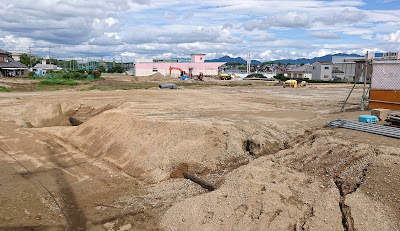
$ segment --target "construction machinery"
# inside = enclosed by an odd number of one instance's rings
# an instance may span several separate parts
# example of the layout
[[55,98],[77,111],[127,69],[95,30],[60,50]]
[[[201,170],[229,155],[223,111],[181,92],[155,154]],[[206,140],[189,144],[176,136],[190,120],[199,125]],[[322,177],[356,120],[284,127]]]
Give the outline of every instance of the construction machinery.
[[184,75],[184,71],[180,68],[170,66],[169,70],[170,74],[171,77],[172,75],[172,70],[179,70],[180,72],[180,76],[183,76]]
[[231,80],[232,79],[231,75],[227,74],[219,74],[219,79],[222,80]]
[[204,81],[204,76],[202,72],[198,73],[200,74],[193,80]]
[[283,87],[291,87],[295,88],[304,87],[306,86],[306,81],[302,80],[304,79],[299,78],[297,79],[292,79],[285,81],[285,83]]

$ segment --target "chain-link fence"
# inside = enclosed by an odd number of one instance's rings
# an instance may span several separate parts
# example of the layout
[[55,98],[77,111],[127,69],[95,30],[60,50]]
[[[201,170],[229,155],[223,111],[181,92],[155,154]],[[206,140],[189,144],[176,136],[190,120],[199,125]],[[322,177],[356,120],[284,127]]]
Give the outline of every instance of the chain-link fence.
[[372,70],[371,90],[396,90],[394,91],[400,90],[400,60],[387,60],[383,61],[374,61],[372,64],[373,69]]

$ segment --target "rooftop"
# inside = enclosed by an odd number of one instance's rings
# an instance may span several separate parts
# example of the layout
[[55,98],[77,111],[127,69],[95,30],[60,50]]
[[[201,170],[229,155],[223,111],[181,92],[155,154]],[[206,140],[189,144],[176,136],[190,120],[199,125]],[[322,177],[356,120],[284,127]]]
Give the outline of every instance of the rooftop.
[[7,61],[0,61],[0,68],[16,68],[27,69],[27,66],[14,60],[10,58],[9,57]]
[[312,72],[312,66],[304,65],[290,70],[287,71],[289,72]]
[[1,49],[0,50],[0,54],[4,54],[7,55],[12,54],[8,52]]

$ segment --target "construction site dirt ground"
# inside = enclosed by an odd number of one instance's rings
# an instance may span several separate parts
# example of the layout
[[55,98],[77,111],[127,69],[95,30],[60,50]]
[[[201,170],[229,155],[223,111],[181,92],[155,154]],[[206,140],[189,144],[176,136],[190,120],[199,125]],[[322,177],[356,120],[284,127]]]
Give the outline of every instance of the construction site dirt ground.
[[[341,102],[346,98],[351,88],[351,84],[311,84],[304,88],[285,88],[254,82],[250,85],[237,84],[233,81],[209,81],[213,84],[184,86],[179,89],[158,89],[156,85],[169,82],[169,79],[149,79],[149,89],[103,91],[95,90],[87,91],[77,87],[60,91],[0,93],[0,230],[400,230],[400,140],[351,130],[324,128],[326,122],[338,119],[357,120],[358,116],[371,112],[359,110],[358,106],[349,106],[346,112],[340,114]],[[113,76],[103,81],[118,81],[131,86],[147,80],[123,76]],[[183,173],[192,174],[216,187],[213,192],[183,177]],[[362,93],[362,86],[357,86],[349,101],[359,103]],[[79,126],[70,126],[70,116],[84,122]]]

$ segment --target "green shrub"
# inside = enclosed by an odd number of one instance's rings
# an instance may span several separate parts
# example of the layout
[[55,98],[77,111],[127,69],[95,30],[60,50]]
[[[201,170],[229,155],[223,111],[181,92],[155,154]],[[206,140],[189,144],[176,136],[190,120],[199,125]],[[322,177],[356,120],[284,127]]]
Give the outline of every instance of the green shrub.
[[39,85],[66,85],[71,86],[78,85],[79,83],[73,80],[57,79],[46,79],[48,80],[43,80],[38,82]]
[[3,86],[0,86],[0,92],[11,92],[11,90]]
[[277,73],[275,77],[274,75],[274,78],[279,80],[284,81],[291,79],[286,77],[285,77],[283,73]]
[[86,79],[87,77],[87,75],[86,75],[80,71],[67,71],[69,72],[64,73],[61,78],[66,79],[72,79],[79,80]]

